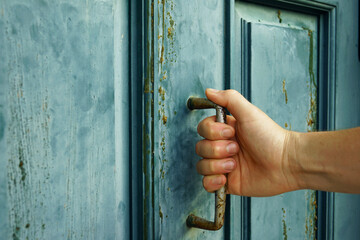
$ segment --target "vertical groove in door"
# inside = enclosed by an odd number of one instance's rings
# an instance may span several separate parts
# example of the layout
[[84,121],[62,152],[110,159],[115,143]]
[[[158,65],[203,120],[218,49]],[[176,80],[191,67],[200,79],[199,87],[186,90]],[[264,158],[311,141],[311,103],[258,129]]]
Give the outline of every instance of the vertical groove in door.
[[130,1],[130,10],[129,14],[130,22],[130,60],[130,100],[129,98],[130,108],[129,120],[130,126],[130,173],[131,175],[130,180],[131,202],[130,200],[131,212],[131,217],[130,221],[131,228],[130,239],[143,239],[142,233],[144,232],[143,217],[143,209],[144,211],[142,191],[143,193],[143,174],[142,153],[144,149],[139,150],[139,146],[142,146],[142,135],[143,129],[138,126],[142,126],[142,120],[143,88],[143,81],[138,80],[142,79],[143,65],[143,40],[142,38],[144,30],[144,15],[143,0]]
[[[224,89],[230,89],[234,73],[232,65],[233,65],[233,53],[232,55],[233,50],[232,48],[233,46],[232,41],[234,33],[233,32],[233,26],[234,0],[227,0],[225,3],[225,12],[224,17],[225,15],[224,23],[225,21],[224,38],[225,45],[224,52],[225,57],[224,60]],[[224,239],[233,239],[232,233],[235,229],[234,228],[234,223],[232,222],[232,218],[231,214],[233,213],[232,209],[237,207],[236,205],[232,206],[233,199],[228,194],[226,201],[225,221],[224,228],[225,228],[224,235],[225,233]]]
[[154,0],[145,1],[144,17],[145,21],[144,26],[144,47],[145,51],[144,56],[144,87],[143,124],[143,166],[142,166],[144,175],[143,186],[143,224],[144,228],[143,235],[143,239],[155,239],[154,222],[154,144],[154,68],[154,37],[155,39],[154,30]]
[[[235,11],[234,6],[234,0],[228,0],[226,8],[225,21],[226,25],[225,40],[226,45],[225,54],[225,67],[226,71],[225,80],[225,89],[234,89],[240,92],[249,100],[250,95],[250,89],[248,65],[248,56],[247,51],[248,47],[247,28],[245,21],[241,20]],[[250,197],[232,196],[229,195],[227,202],[225,239],[250,239]]]
[[[320,31],[319,36],[319,41],[323,44],[319,44],[319,103],[319,131],[335,130],[335,58],[336,21],[336,8],[333,7],[328,9],[324,9],[324,11],[319,17],[319,27]],[[318,204],[317,239],[334,240],[334,219],[335,193],[330,192],[317,191]]]
[[233,36],[233,30],[232,32],[233,26],[234,0],[227,0],[225,3],[225,12],[224,17],[225,15],[224,23],[225,21],[224,37],[225,47],[224,51],[225,56],[224,60],[225,68],[224,75],[225,73],[224,80],[224,87],[225,89],[229,89],[231,84],[231,80],[233,76],[234,73],[232,69],[232,63],[233,65],[232,56],[232,50],[233,46],[232,42]]
[[251,81],[250,83],[251,75],[250,77],[251,71],[250,72],[251,53],[250,55],[249,50],[251,43],[251,38],[250,33],[251,29],[251,25],[247,22],[245,20],[241,20],[241,57],[242,61],[241,65],[242,73],[242,77],[241,81],[242,87],[241,91],[243,95],[247,100],[251,102]]
[[[250,83],[251,78],[250,73],[251,75],[250,67],[251,59],[251,55],[249,51],[251,44],[251,35],[250,33],[251,29],[251,25],[244,20],[241,20],[241,58],[242,60],[241,65],[242,73],[241,78],[242,76],[241,83],[242,85],[241,92],[246,99],[251,102],[251,81]],[[251,221],[251,197],[241,197],[241,224],[242,228],[241,237],[242,240],[249,240],[251,237],[250,223]]]
[[[234,8],[234,0],[228,2],[227,11],[227,17],[226,21],[227,25],[227,48],[226,46],[227,56],[226,69],[229,73],[227,77],[229,79],[226,82],[225,88],[229,88],[237,90],[246,98],[250,101],[250,83],[249,58],[248,49],[250,37],[248,33],[249,29],[248,25],[245,20],[240,19]],[[229,196],[229,204],[227,208],[227,213],[225,239],[239,239],[243,240],[250,239],[250,197],[234,196]]]

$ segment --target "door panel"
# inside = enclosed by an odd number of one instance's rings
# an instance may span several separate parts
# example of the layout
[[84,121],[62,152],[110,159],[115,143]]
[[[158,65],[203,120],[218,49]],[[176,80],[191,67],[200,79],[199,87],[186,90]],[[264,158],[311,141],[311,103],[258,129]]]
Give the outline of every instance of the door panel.
[[[243,52],[247,52],[247,56],[244,60],[248,62],[249,69],[247,74],[249,85],[249,99],[281,126],[288,129],[302,132],[316,130],[317,114],[317,87],[318,83],[317,72],[317,37],[318,33],[317,28],[318,22],[315,16],[308,15],[276,8],[266,7],[259,5],[240,2],[236,2],[236,8],[241,26],[242,38],[246,40]],[[266,239],[269,235],[276,239],[286,238],[293,239],[314,239],[316,235],[316,191],[303,190],[279,195],[274,197],[262,198],[250,198],[250,231],[252,239]]]
[[[88,5],[84,2],[58,1],[54,3],[43,1],[19,1],[0,1],[0,13],[1,69],[0,73],[1,105],[0,111],[1,127],[0,145],[1,155],[0,161],[1,167],[0,227],[1,239],[114,239],[118,231],[115,226],[121,219],[118,214],[123,214],[129,207],[121,201],[121,196],[115,195],[115,189],[125,189],[127,184],[122,185],[122,174],[115,171],[116,167],[126,170],[121,164],[128,154],[125,127],[117,130],[115,126],[114,89],[114,56],[120,57],[114,50],[114,32],[113,3],[109,1],[93,1]],[[115,136],[119,136],[126,150],[118,149],[115,157]],[[117,118],[117,126],[128,125],[127,119]],[[126,76],[120,68],[116,79]],[[123,39],[120,34],[116,39]],[[120,92],[127,88],[119,88]]]
[[[221,1],[163,1],[158,3],[154,1],[154,21],[155,29],[153,35],[155,49],[154,56],[153,102],[150,102],[154,115],[153,120],[154,154],[152,163],[150,157],[148,164],[154,168],[152,177],[146,176],[149,187],[153,183],[154,205],[149,204],[154,210],[154,223],[155,232],[152,238],[157,239],[223,239],[224,231],[211,232],[197,229],[189,229],[185,223],[187,216],[191,213],[210,219],[214,218],[215,202],[214,194],[207,193],[202,187],[201,177],[196,172],[195,164],[200,159],[195,153],[195,144],[200,138],[195,131],[199,121],[206,116],[214,115],[214,110],[189,111],[186,106],[187,99],[191,96],[203,96],[206,87],[224,88],[224,9],[225,3]],[[148,112],[144,114],[152,114]]]

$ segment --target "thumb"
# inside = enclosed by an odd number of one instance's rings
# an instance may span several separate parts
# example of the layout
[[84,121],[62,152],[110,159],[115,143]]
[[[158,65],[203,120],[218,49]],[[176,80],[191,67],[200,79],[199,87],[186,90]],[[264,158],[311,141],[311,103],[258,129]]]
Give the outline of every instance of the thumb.
[[205,92],[208,99],[221,106],[227,108],[230,113],[238,120],[250,117],[251,116],[254,109],[254,106],[243,97],[240,93],[235,90],[217,90],[208,88]]

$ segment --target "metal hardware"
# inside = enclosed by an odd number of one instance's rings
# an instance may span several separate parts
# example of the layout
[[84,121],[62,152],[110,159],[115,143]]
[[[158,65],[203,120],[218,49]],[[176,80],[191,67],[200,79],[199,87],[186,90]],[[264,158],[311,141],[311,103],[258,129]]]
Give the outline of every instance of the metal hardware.
[[[226,185],[221,188],[215,192],[215,218],[213,222],[194,215],[195,214],[190,214],[187,219],[186,223],[188,227],[193,227],[208,230],[219,230],[223,226],[224,222],[225,211],[226,199]],[[216,122],[226,123],[226,117],[225,108],[222,107],[214,103],[207,99],[203,98],[194,98],[192,97],[188,99],[187,105],[190,110],[199,109],[203,109],[216,108]]]

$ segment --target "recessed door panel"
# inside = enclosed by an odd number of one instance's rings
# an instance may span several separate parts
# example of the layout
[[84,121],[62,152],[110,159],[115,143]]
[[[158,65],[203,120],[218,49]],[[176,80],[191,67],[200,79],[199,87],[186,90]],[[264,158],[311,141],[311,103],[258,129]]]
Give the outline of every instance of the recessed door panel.
[[[241,70],[245,73],[243,80],[247,82],[246,94],[251,102],[260,108],[282,127],[292,130],[304,132],[315,130],[317,125],[317,98],[318,94],[317,85],[318,80],[317,69],[317,47],[318,41],[317,18],[311,15],[303,14],[293,11],[269,7],[256,4],[236,2],[237,17],[235,21],[239,21],[241,41],[237,44],[243,43],[242,50],[243,59],[245,68]],[[249,210],[250,231],[251,239],[265,239],[269,236],[274,239],[314,239],[316,235],[316,214],[317,200],[315,191],[303,190],[265,198],[251,198]]]

